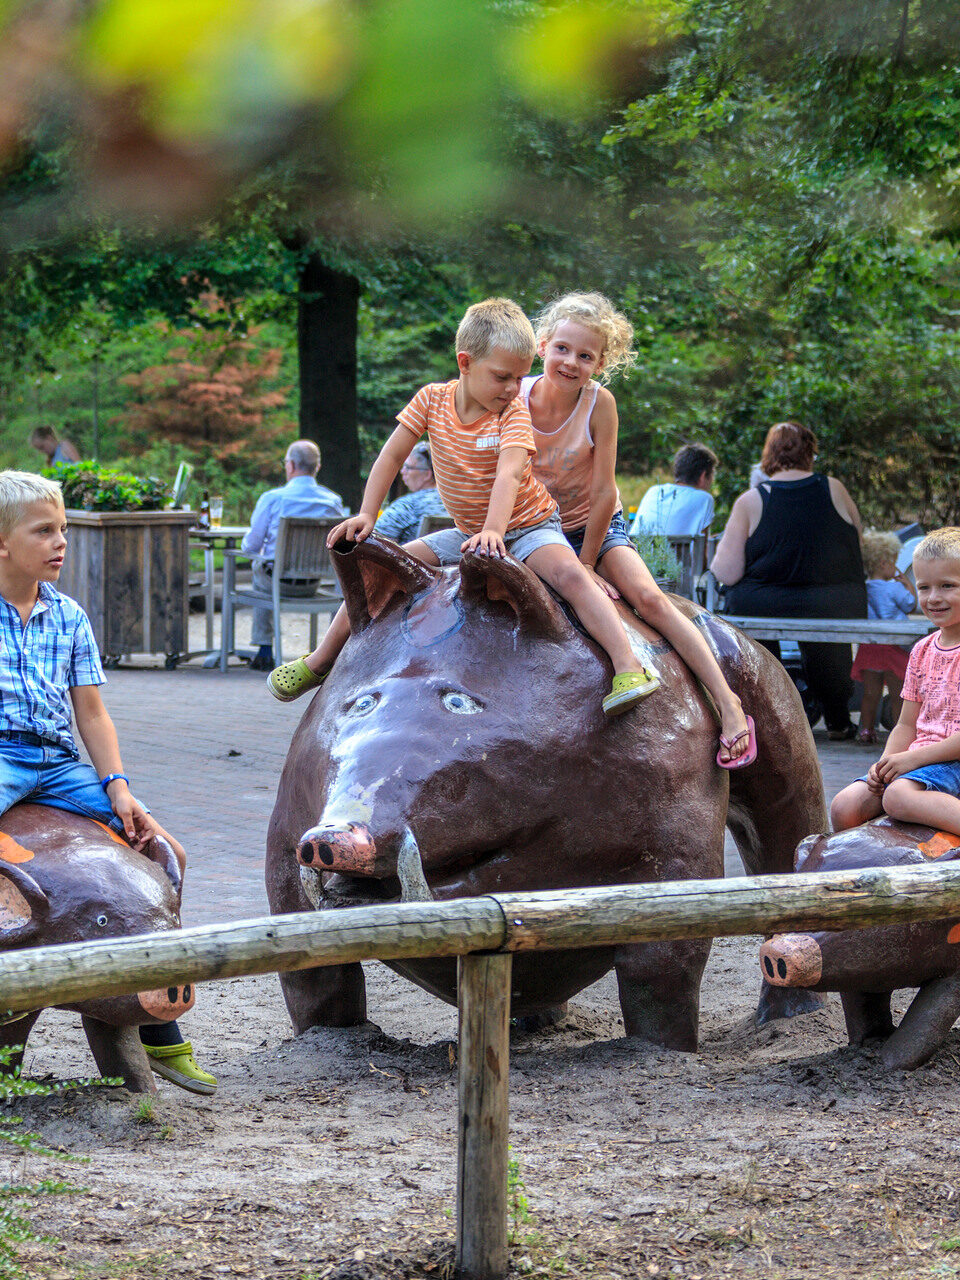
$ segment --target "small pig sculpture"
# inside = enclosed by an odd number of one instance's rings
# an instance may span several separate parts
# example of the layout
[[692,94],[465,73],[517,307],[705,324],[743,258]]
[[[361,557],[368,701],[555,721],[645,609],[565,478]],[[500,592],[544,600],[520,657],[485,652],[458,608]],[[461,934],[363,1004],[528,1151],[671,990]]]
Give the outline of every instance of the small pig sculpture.
[[[175,854],[167,842],[156,837],[139,853],[104,824],[63,810],[32,804],[19,804],[0,817],[0,950],[129,936],[178,929],[182,879]],[[193,988],[186,986],[61,1006],[81,1013],[83,1028],[101,1076],[119,1076],[134,1092],[154,1092],[156,1084],[137,1032],[138,1025],[174,1021],[194,1004]],[[0,1046],[23,1046],[42,1010],[37,1009],[0,1024]],[[22,1057],[22,1051],[9,1064],[16,1067]]]
[[[850,1044],[858,1046],[871,1039],[882,1039],[881,1060],[888,1069],[913,1069],[927,1060],[945,1040],[960,1012],[960,921],[943,920],[835,931],[775,935],[760,947],[761,970],[767,982],[781,987],[840,992]],[[960,857],[960,837],[884,817],[832,835],[813,835],[799,843],[794,868],[800,873],[920,864]],[[892,991],[905,988],[920,988],[895,1031],[890,1006]]]
[[[280,913],[428,897],[443,900],[461,896],[722,876],[724,824],[728,821],[749,871],[788,871],[798,839],[825,822],[822,782],[813,742],[797,692],[782,666],[764,649],[687,601],[677,601],[698,623],[757,725],[760,758],[733,773],[717,768],[718,721],[703,691],[671,647],[626,610],[621,611],[639,661],[660,675],[663,687],[628,715],[606,720],[599,705],[611,678],[606,656],[575,626],[535,574],[514,559],[469,554],[446,571],[429,567],[383,538],[357,544],[343,542],[333,552],[353,635],[302,719],[289,751],[269,829],[266,880],[271,910]],[[512,1005],[515,1015],[548,1016],[571,996],[615,966],[626,1033],[690,1052],[697,1046],[699,987],[711,942],[693,940],[514,955]],[[358,1024],[367,1014],[360,964],[284,973],[280,978],[294,1027]],[[455,960],[396,962],[392,967],[447,1001],[456,1002]],[[770,988],[764,988],[763,1017],[809,1008],[812,997],[768,1007]]]

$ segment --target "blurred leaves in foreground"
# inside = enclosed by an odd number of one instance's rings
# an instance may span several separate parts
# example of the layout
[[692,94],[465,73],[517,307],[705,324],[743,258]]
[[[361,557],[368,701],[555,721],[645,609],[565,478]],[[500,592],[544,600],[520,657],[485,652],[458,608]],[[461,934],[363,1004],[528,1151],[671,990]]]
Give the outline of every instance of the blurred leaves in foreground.
[[406,222],[433,223],[498,200],[507,184],[494,126],[504,95],[518,91],[565,114],[582,110],[585,98],[597,103],[621,50],[629,60],[668,36],[675,0],[624,0],[624,4],[530,7],[522,40],[511,40],[516,24],[485,0],[122,0],[0,0],[0,170],[14,171],[32,149],[61,150],[75,183],[69,212],[104,212],[136,220],[186,221],[212,213],[244,181],[281,162],[309,175],[308,203],[317,221],[343,226]]

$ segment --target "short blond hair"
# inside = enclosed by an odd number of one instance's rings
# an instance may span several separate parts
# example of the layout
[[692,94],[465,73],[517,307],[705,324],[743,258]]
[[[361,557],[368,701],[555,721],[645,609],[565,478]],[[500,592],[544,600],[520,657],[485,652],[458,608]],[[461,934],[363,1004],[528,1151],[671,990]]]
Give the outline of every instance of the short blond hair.
[[875,577],[877,571],[884,562],[896,562],[903,545],[895,533],[868,529],[863,532],[862,545],[862,557],[867,576]]
[[550,303],[535,319],[535,330],[538,344],[548,341],[562,322],[571,320],[597,332],[601,336],[603,367],[598,378],[605,383],[617,371],[628,368],[636,362],[637,354],[631,347],[634,331],[633,326],[622,312],[618,311],[604,295],[593,292],[567,294]]
[[0,475],[0,537],[9,534],[22,520],[29,505],[36,502],[45,502],[63,508],[64,504],[60,485],[54,481],[33,473],[13,470],[1,470]]
[[913,561],[926,561],[938,559],[960,561],[960,527],[952,526],[948,526],[932,531],[926,535],[913,552]]
[[456,331],[455,349],[458,354],[462,352],[477,360],[486,358],[492,350],[499,348],[515,356],[531,360],[536,353],[536,339],[530,322],[518,304],[509,299],[497,297],[485,300],[469,307]]

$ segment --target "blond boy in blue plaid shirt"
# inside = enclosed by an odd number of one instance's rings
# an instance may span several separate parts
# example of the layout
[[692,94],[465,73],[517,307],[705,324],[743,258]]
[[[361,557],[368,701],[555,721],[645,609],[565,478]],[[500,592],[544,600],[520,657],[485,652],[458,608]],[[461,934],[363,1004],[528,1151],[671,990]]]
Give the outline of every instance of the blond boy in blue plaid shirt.
[[[64,506],[59,485],[35,474],[0,470],[0,813],[25,800],[82,814],[110,825],[138,850],[157,834],[170,842],[183,869],[186,853],[132,794],[122,763],[116,731],[98,690],[105,680],[90,622],[80,606],[54,589],[62,568],[67,544]],[[140,1028],[153,1069],[191,1091],[213,1093],[216,1079],[196,1066],[189,1042],[184,1042],[176,1023]],[[71,730],[73,717],[93,765],[81,761]]]

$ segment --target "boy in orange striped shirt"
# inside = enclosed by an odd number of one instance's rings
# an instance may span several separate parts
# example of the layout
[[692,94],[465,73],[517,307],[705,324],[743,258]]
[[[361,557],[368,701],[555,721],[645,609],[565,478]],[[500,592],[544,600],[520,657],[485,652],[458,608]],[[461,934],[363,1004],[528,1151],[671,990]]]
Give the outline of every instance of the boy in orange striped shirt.
[[[638,669],[627,636],[610,598],[584,568],[562,532],[556,503],[533,473],[534,442],[528,409],[518,395],[521,380],[529,371],[537,347],[532,327],[521,309],[510,300],[494,298],[470,307],[457,331],[456,350],[459,378],[454,382],[424,386],[398,416],[399,425],[386,442],[370,472],[360,510],[329,532],[330,547],[342,538],[361,542],[369,535],[392,482],[423,432],[428,431],[436,486],[457,527],[439,531],[407,545],[408,552],[429,564],[453,564],[466,552],[502,556],[508,552],[528,565],[574,607],[587,631],[607,652],[615,669],[612,687],[602,702],[605,715],[620,715],[660,686],[655,675]],[[345,609],[341,608],[315,652],[277,668],[267,678],[273,695],[288,702],[322,682],[350,633]]]

